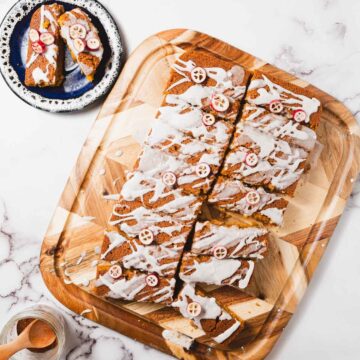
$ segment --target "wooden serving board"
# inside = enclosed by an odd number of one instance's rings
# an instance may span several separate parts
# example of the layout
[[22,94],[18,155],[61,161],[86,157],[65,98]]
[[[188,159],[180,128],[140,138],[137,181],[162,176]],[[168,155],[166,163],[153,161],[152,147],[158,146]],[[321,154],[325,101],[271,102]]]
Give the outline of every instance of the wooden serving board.
[[[145,40],[130,57],[119,79],[104,105],[83,148],[62,196],[43,243],[41,257],[41,271],[46,285],[59,301],[79,314],[86,310],[86,317],[164,352],[185,359],[262,359],[269,353],[287,324],[304,294],[345,206],[360,168],[360,129],[350,112],[340,103],[329,95],[297,78],[221,41],[204,34],[188,30],[178,29],[160,33]],[[241,65],[250,71],[258,69],[310,90],[321,100],[324,109],[318,133],[319,141],[323,148],[314,167],[304,178],[286,213],[284,227],[272,235],[269,254],[256,268],[254,284],[245,293],[229,287],[204,287],[205,291],[246,322],[246,328],[231,349],[220,349],[185,319],[172,310],[160,305],[106,301],[91,294],[91,286],[96,274],[96,261],[99,257],[98,252],[112,207],[125,179],[125,172],[133,167],[141,149],[141,143],[151,126],[162,100],[162,96],[170,73],[170,66],[178,55],[194,44]],[[197,339],[190,353],[185,352],[181,347],[164,340],[162,333],[163,329],[174,329]]]

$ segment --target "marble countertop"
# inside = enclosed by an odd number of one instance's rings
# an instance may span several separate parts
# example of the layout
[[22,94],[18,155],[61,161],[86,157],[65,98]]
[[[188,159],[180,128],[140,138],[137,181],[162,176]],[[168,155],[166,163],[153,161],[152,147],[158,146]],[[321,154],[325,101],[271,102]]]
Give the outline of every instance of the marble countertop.
[[[196,29],[222,39],[310,82],[344,102],[360,121],[360,23],[358,17],[360,5],[359,0],[304,0],[300,2],[285,0],[260,1],[230,0],[217,1],[213,0],[183,0],[179,2],[164,0],[142,1],[138,0],[128,1],[102,0],[118,21],[128,54],[149,35],[165,29],[179,27]],[[1,78],[0,83],[1,114],[0,127],[0,329],[9,315],[31,304],[41,302],[59,306],[44,286],[38,267],[40,245],[67,178],[99,110],[99,105],[84,112],[64,115],[53,115],[31,108],[13,95]],[[356,234],[360,234],[360,182],[357,181],[354,192],[304,299],[269,359],[303,359],[352,360],[360,355],[360,289],[359,285],[360,263],[357,256],[360,252],[360,242]],[[102,360],[106,350],[106,359],[140,360],[154,357],[161,360],[169,357],[80,317],[61,307],[74,336],[64,357],[68,360],[83,359]],[[15,0],[0,0],[0,17],[4,16]]]

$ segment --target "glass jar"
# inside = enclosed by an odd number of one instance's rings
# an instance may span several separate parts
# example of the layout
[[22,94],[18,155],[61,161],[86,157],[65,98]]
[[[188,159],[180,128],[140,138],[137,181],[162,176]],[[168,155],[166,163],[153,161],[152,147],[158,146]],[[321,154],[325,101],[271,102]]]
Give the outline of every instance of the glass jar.
[[31,319],[38,319],[48,324],[52,328],[56,335],[57,339],[57,343],[55,347],[43,353],[35,353],[26,349],[17,353],[10,358],[13,360],[59,360],[64,350],[65,342],[65,325],[63,317],[53,308],[46,305],[36,305],[25,309],[11,318],[4,327],[0,335],[0,344],[5,344],[10,342],[18,336],[17,331],[17,325],[20,320]]

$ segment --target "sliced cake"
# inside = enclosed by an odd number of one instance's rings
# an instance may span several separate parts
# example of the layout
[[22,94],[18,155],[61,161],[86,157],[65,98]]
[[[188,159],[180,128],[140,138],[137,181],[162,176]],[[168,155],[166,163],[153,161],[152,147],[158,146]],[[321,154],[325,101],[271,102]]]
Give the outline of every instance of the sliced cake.
[[60,35],[60,29],[58,21],[59,17],[64,13],[64,7],[55,3],[50,5],[43,5],[35,11],[31,18],[28,42],[25,76],[25,85],[31,87],[53,87],[61,85],[64,78],[63,74],[64,70],[64,46],[63,41]]
[[98,31],[87,14],[82,9],[76,8],[65,13],[60,17],[59,22],[61,29],[61,35],[68,47],[73,58],[74,62],[78,63],[82,72],[89,81],[93,81],[94,77],[103,57],[104,49]]

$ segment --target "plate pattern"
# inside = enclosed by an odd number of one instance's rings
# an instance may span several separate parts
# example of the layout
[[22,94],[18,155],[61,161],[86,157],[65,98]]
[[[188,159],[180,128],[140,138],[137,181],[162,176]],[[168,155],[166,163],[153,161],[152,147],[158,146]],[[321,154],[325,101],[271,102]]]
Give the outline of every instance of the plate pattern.
[[77,7],[84,9],[91,17],[99,22],[105,31],[104,35],[107,39],[107,44],[109,48],[109,56],[103,70],[103,76],[98,80],[94,86],[89,86],[80,93],[71,97],[67,96],[61,91],[54,93],[53,89],[49,90],[52,96],[47,96],[45,88],[41,89],[32,89],[24,86],[21,71],[24,72],[23,64],[21,64],[21,59],[14,63],[12,51],[12,38],[17,25],[26,18],[31,16],[34,10],[45,2],[42,0],[19,0],[9,11],[6,15],[0,26],[0,71],[7,84],[14,93],[27,103],[37,108],[51,112],[69,112],[83,109],[108,93],[118,77],[121,69],[122,59],[124,51],[118,28],[113,18],[103,6],[98,1],[92,0],[64,0],[56,2],[64,5],[66,9]]

